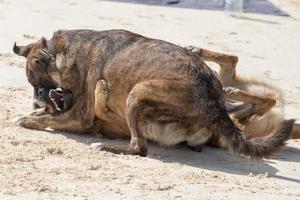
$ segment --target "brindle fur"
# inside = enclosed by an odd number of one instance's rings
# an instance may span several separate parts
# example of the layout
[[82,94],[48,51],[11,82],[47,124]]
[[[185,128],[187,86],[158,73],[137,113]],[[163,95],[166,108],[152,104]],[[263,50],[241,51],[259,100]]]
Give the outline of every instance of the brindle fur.
[[[270,134],[284,118],[283,108],[284,104],[282,97],[281,91],[277,88],[265,82],[255,79],[238,76],[236,72],[236,68],[238,61],[238,57],[233,55],[216,52],[202,48],[191,46],[186,48],[198,55],[205,61],[211,61],[217,63],[220,67],[218,76],[223,85],[226,95],[226,100],[232,100],[246,103],[233,112],[232,111],[231,117],[239,128],[240,128],[248,134],[254,137],[261,137]],[[291,139],[300,139],[300,124],[295,123],[293,129]]]
[[[283,119],[283,113],[278,105],[283,105],[280,90],[264,82],[258,81],[254,79],[246,79],[236,75],[236,67],[238,59],[236,56],[215,52],[205,49],[192,46],[185,47],[196,54],[200,55],[202,59],[218,63],[221,67],[219,72],[221,81],[222,81],[224,88],[226,103],[226,108],[235,124],[249,135],[256,137],[261,137],[270,134]],[[95,107],[96,116],[102,115],[101,119],[106,119],[108,116],[117,119],[113,112],[108,112],[109,110],[106,104],[108,96],[108,89],[104,79],[98,82],[96,87],[95,98],[96,96]],[[299,124],[295,124],[293,129],[292,138],[297,140],[300,136]],[[64,95],[64,111],[68,110],[72,105],[72,99],[67,99],[68,95]],[[56,112],[53,103],[49,98],[42,95],[43,101]],[[110,128],[111,132],[121,132],[125,130],[129,132],[128,128],[124,127],[120,130],[116,129],[118,125],[123,123],[116,123],[116,127]],[[261,87],[262,91],[257,91],[252,88],[252,86]],[[202,149],[198,145],[197,148]],[[241,102],[238,104],[235,102]],[[107,130],[101,132],[107,132]]]
[[[147,139],[153,140],[163,144],[172,145],[184,141],[191,142],[195,145],[199,145],[205,142],[212,136],[216,136],[223,145],[235,153],[257,159],[270,156],[280,149],[289,138],[294,124],[294,120],[283,121],[273,133],[266,137],[254,138],[246,138],[242,132],[232,122],[225,108],[222,85],[215,75],[201,59],[199,55],[192,53],[186,49],[163,41],[148,38],[123,30],[98,31],[84,30],[73,30],[71,31],[59,31],[54,34],[52,39],[48,42],[43,38],[35,44],[24,47],[14,47],[15,52],[27,57],[27,75],[30,83],[35,87],[39,86],[43,88],[56,87],[66,88],[72,91],[75,101],[73,106],[69,111],[56,115],[47,114],[39,116],[27,116],[19,119],[18,124],[24,127],[36,129],[43,129],[49,127],[54,129],[83,132],[97,127],[113,126],[116,122],[115,118],[108,115],[103,120],[100,115],[95,118],[95,92],[97,81],[104,79],[107,83],[109,94],[106,104],[112,113],[120,119],[118,122],[129,128],[131,140],[129,146],[119,146],[105,145],[100,149],[116,153],[133,154],[145,156],[147,152]],[[57,72],[44,67],[49,63],[46,59],[43,64],[35,61],[42,50],[47,50],[55,56],[62,55],[60,84],[53,77]]]

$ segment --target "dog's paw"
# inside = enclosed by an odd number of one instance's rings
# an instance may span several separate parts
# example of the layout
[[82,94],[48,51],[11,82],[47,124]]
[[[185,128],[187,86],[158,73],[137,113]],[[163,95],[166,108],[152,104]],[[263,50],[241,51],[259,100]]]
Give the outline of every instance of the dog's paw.
[[188,146],[192,151],[197,152],[202,152],[203,150],[203,145],[199,145],[191,146],[190,145]]
[[102,150],[100,149],[106,145],[100,142],[97,143],[92,143],[90,146],[90,148],[97,150]]
[[14,117],[16,118],[12,119],[12,121],[15,125],[26,128],[34,128],[34,123],[37,123],[33,121],[33,117],[31,116],[20,116],[18,117]]
[[23,116],[16,116],[18,117],[14,117],[11,121],[13,123],[18,126],[22,126],[23,125],[22,121],[23,122],[25,117]]
[[225,94],[233,94],[239,92],[239,89],[238,88],[227,86],[229,87],[223,87],[223,92],[224,90]]
[[202,48],[194,46],[190,45],[185,47],[184,48],[192,52],[193,53],[198,53],[202,50],[200,49]]
[[107,84],[105,80],[99,80],[97,83],[95,91],[95,95],[97,99],[97,101],[103,102],[107,102],[106,101],[108,97],[108,91]]
[[90,149],[91,148],[98,151],[103,151],[112,153],[117,154],[121,154],[123,153],[118,151],[118,150],[119,149],[114,146],[106,144],[104,144],[100,142],[97,143],[93,143],[90,145]]
[[106,81],[102,79],[103,80],[100,80],[97,82],[96,89],[98,92],[105,92],[107,89],[107,85]]

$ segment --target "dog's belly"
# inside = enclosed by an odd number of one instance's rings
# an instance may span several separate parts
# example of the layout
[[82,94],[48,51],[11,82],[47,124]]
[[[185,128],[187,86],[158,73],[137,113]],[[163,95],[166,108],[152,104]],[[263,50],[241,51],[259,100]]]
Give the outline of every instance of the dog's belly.
[[179,123],[175,123],[162,124],[154,122],[149,121],[145,121],[144,125],[142,128],[143,134],[146,139],[157,142],[160,144],[168,146],[174,145],[183,142],[187,141],[189,144],[194,146],[199,145],[204,143],[210,138],[211,134],[206,128],[202,128],[196,131],[191,133],[189,129]]

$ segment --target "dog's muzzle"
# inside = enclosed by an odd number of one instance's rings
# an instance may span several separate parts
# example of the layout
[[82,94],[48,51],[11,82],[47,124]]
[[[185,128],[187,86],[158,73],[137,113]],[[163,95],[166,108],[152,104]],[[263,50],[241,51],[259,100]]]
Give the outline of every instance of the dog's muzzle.
[[45,103],[41,101],[40,101],[37,99],[33,99],[33,109],[37,109],[45,107]]
[[42,108],[46,106],[46,104],[43,100],[43,95],[45,95],[45,89],[44,89],[40,87],[35,87],[34,90],[33,105],[33,109],[37,109]]

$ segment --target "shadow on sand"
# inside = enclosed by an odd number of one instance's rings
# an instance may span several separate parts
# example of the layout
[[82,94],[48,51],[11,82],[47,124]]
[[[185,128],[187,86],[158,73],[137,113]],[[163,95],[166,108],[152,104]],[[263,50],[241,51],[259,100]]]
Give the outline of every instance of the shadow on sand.
[[[182,8],[197,9],[216,10],[223,11],[224,9],[225,4],[225,0],[106,0],[109,1],[120,2],[125,3],[129,3],[142,4],[160,6],[177,7]],[[279,8],[271,2],[267,0],[244,0],[244,12],[249,13],[265,14],[270,15],[285,16],[289,16],[289,14]]]
[[[178,163],[194,167],[213,171],[217,171],[231,174],[242,175],[248,175],[251,173],[255,175],[268,173],[268,176],[279,179],[296,183],[300,183],[300,180],[295,178],[276,175],[278,171],[275,167],[271,166],[272,161],[268,161],[256,162],[241,158],[223,149],[204,146],[204,150],[201,152],[193,152],[185,146],[181,145],[170,147],[163,147],[153,143],[149,143],[149,151],[148,158],[157,159],[169,163]],[[93,143],[101,143],[119,145],[127,145],[129,141],[120,139],[112,140],[104,138],[99,134],[93,134],[83,135],[63,132],[51,131],[54,134],[61,134],[68,138],[72,139],[90,146]],[[286,147],[279,155],[276,159],[281,161],[300,162],[300,157],[294,155],[300,155],[300,149],[290,147]]]

